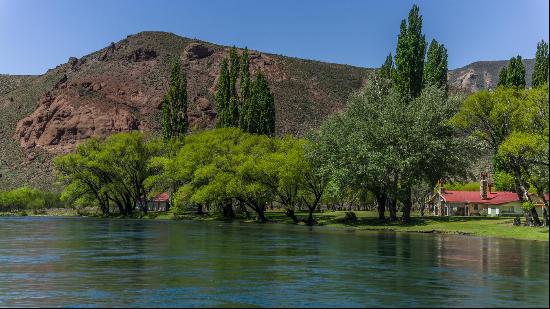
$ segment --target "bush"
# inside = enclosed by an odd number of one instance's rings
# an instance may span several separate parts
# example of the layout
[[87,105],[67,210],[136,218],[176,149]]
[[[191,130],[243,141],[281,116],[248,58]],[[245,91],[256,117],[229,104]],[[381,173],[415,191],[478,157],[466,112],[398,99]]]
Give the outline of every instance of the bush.
[[359,220],[354,212],[346,212],[345,215],[344,222],[346,224],[350,224],[355,223]]
[[23,187],[8,191],[0,191],[0,211],[20,211],[31,210],[36,213],[38,210],[42,209],[59,207],[63,207],[63,203],[59,200],[59,195],[54,193],[42,191],[31,187]]

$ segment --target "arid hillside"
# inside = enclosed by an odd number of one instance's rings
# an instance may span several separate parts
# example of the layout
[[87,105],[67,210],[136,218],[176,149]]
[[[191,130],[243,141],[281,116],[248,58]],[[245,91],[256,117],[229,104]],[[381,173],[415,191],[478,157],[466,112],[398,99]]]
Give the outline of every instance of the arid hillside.
[[[160,128],[160,104],[167,87],[170,64],[178,58],[187,74],[190,105],[188,112],[192,130],[213,127],[215,118],[214,95],[220,60],[227,54],[229,48],[161,32],[141,32],[79,59],[73,58],[40,76],[12,78],[3,75],[0,81],[0,139],[2,146],[0,153],[0,188],[14,187],[26,183],[42,187],[52,184],[51,159],[55,155],[71,151],[78,142],[91,136],[105,136],[113,132],[136,130],[156,133]],[[276,133],[301,135],[315,127],[330,114],[342,108],[349,94],[360,87],[367,77],[369,70],[345,65],[332,64],[286,57],[250,50],[251,73],[260,70],[267,76],[276,101]]]
[[[216,112],[214,96],[220,61],[227,54],[229,47],[181,37],[166,32],[141,32],[78,59],[73,58],[39,76],[20,76],[0,75],[0,189],[11,188],[26,184],[49,189],[53,183],[51,160],[53,156],[71,151],[81,141],[92,136],[104,137],[110,133],[131,130],[139,130],[156,134],[160,128],[160,111],[161,99],[167,88],[170,64],[179,59],[187,75],[190,105],[188,113],[192,131],[214,127]],[[250,50],[251,74],[259,70],[266,75],[275,98],[276,108],[276,133],[302,135],[315,128],[329,115],[343,108],[349,95],[366,81],[371,69],[292,58]],[[449,83],[454,91],[468,93],[484,88],[493,88],[500,69],[507,61],[477,62],[460,69],[449,72]],[[533,60],[527,60],[526,65],[529,78]]]

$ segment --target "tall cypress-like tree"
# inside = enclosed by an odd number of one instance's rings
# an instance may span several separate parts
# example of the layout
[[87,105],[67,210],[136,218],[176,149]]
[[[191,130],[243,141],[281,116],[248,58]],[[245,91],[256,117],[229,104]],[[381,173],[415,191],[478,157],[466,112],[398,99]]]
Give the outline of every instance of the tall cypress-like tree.
[[230,92],[228,112],[229,114],[229,121],[228,125],[232,127],[237,127],[239,124],[239,99],[237,89],[237,82],[239,74],[240,66],[240,59],[238,55],[237,50],[235,46],[230,49],[229,58],[229,72]]
[[548,43],[543,40],[537,44],[537,48],[535,60],[535,63],[532,74],[532,87],[538,87],[548,83],[549,73],[549,48]]
[[393,72],[394,71],[393,58],[391,52],[386,58],[386,59],[380,70],[380,75],[385,78],[390,79],[392,78]]
[[419,96],[423,86],[423,79],[424,61],[426,49],[426,44],[425,37],[422,33],[422,17],[419,13],[419,7],[414,4],[409,13],[407,21],[402,20],[399,33],[395,58],[395,83],[400,93],[404,96],[410,99],[415,98]]
[[427,59],[424,70],[424,86],[434,85],[439,88],[447,91],[447,72],[448,70],[447,51],[443,44],[439,44],[434,38],[431,42],[428,50]]
[[176,61],[172,66],[171,71],[169,88],[163,99],[162,110],[162,128],[163,138],[167,140],[171,138],[183,136],[187,130],[188,126],[187,109],[187,83],[185,74],[181,70],[179,63]]
[[526,84],[525,79],[525,67],[522,61],[521,55],[520,57],[519,55],[511,58],[507,70],[507,85],[516,87],[521,88],[525,88]]
[[229,102],[231,97],[230,84],[230,79],[228,67],[228,62],[227,58],[224,58],[221,63],[219,76],[217,86],[215,100],[216,102],[217,120],[216,126],[219,128],[230,127],[230,123]]
[[269,135],[273,135],[275,131],[275,113],[274,98],[271,92],[267,81],[262,73],[258,72],[251,86],[251,119],[248,132],[252,133]]
[[251,94],[251,86],[250,73],[248,51],[246,47],[241,57],[240,68],[241,69],[240,76],[240,93],[239,116],[239,126],[243,131],[247,132],[251,132],[252,117],[251,108],[251,102],[250,98]]
[[499,79],[497,85],[498,86],[507,86],[508,84],[507,78],[508,74],[508,70],[506,66],[499,71]]

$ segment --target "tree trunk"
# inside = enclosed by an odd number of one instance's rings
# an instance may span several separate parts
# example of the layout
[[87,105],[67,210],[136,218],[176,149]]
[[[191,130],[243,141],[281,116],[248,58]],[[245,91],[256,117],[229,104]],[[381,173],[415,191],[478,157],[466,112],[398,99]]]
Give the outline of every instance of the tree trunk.
[[404,224],[409,224],[410,222],[410,215],[412,207],[412,203],[411,190],[410,186],[406,186],[404,189],[403,209],[402,222]]
[[266,217],[265,216],[265,212],[261,209],[260,208],[257,212],[257,220],[261,223],[266,223],[267,221]]
[[381,193],[382,194],[376,194],[377,206],[379,220],[385,220],[385,209],[387,200],[387,196],[385,194]]
[[389,220],[392,222],[394,222],[398,220],[397,215],[397,203],[396,199],[392,197],[388,199],[388,206],[390,214],[390,216]]
[[199,215],[203,215],[204,213],[203,205],[202,204],[198,204],[197,207],[197,214]]
[[297,218],[295,214],[294,209],[288,208],[286,208],[285,211],[285,215],[293,220],[293,223],[297,224],[298,222],[299,224],[299,219]]
[[233,219],[235,216],[232,205],[231,201],[224,203],[222,207],[223,209],[223,215],[224,217],[229,219]]
[[311,226],[315,225],[317,223],[313,216],[313,213],[315,209],[315,207],[310,207],[308,211],[309,211],[307,220],[305,220],[306,225]]
[[[527,187],[524,183],[520,169],[518,165],[513,158],[509,158],[512,166],[512,170],[514,174],[514,180],[518,197],[521,202],[531,202],[527,191]],[[537,210],[533,208],[529,210],[524,210],[526,221],[526,226],[540,226],[541,224],[540,220],[536,211]]]

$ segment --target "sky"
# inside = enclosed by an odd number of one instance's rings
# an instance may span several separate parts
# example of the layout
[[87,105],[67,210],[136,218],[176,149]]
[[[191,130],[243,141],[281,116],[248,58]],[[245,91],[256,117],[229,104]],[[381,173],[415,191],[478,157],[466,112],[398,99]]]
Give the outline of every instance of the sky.
[[394,53],[400,21],[406,17],[411,6],[417,4],[423,17],[423,31],[428,42],[434,38],[448,48],[450,69],[461,67],[475,61],[508,59],[518,54],[525,58],[534,58],[537,43],[542,39],[549,41],[549,0],[383,0],[338,0],[284,0],[270,1],[248,0],[236,1],[210,0],[206,1],[96,0],[92,1],[72,0],[0,0],[0,74],[40,74],[68,60],[70,56],[81,57],[140,31],[165,31],[218,44],[229,45],[289,56],[364,67],[379,67],[389,52]]

